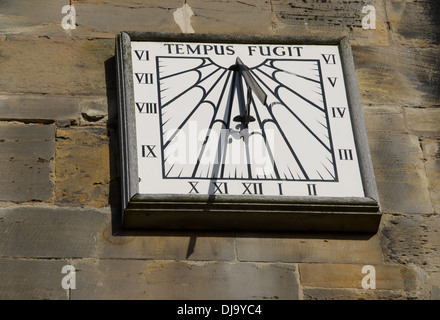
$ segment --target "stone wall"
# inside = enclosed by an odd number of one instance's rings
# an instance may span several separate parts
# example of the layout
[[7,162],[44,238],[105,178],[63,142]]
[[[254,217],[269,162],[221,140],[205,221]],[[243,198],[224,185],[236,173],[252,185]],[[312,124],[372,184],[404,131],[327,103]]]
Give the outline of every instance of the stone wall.
[[[105,0],[1,0],[0,8],[0,299],[440,299],[440,293],[440,30],[439,22],[440,6],[436,0],[291,0],[223,0],[217,1],[195,0],[127,1]],[[114,52],[114,38],[121,31],[135,31],[320,36],[348,36],[352,45],[357,77],[383,214],[380,228],[376,235],[336,234],[186,233],[172,234],[154,233],[124,234],[117,227],[119,195],[116,88]],[[71,264],[76,268],[76,289],[62,289],[62,267]],[[365,275],[361,269],[366,265],[373,265],[376,271],[376,289],[363,289],[361,282]],[[64,29],[62,8],[71,3],[77,12],[75,29]],[[362,7],[372,4],[376,11],[376,29],[364,29]]]

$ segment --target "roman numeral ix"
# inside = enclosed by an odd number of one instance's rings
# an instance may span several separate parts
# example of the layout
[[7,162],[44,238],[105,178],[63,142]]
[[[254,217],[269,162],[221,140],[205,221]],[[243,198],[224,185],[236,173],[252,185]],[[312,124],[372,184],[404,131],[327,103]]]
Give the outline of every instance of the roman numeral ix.
[[142,157],[151,158],[157,158],[157,157],[153,150],[157,146],[153,145],[142,145]]

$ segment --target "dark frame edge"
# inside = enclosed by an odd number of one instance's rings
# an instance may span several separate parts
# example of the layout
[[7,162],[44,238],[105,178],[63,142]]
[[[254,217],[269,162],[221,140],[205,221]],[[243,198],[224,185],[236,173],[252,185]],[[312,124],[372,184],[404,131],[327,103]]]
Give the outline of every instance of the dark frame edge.
[[135,115],[128,106],[133,105],[134,101],[133,92],[133,84],[131,63],[131,40],[129,34],[122,32],[116,36],[115,43],[116,72],[117,84],[118,114],[119,144],[120,155],[119,162],[121,185],[121,198],[122,224],[125,217],[125,210],[133,196],[138,194],[138,182],[136,178],[138,170],[137,167],[137,159],[136,148],[133,149],[133,141],[136,141],[136,133],[134,120]]
[[344,37],[340,42],[339,49],[342,62],[343,71],[348,103],[350,110],[352,124],[359,161],[361,174],[364,187],[365,195],[374,199],[377,203],[380,211],[381,211],[379,198],[372,161],[365,125],[365,121],[363,109],[361,102],[355,71],[355,67],[350,43],[348,37]]

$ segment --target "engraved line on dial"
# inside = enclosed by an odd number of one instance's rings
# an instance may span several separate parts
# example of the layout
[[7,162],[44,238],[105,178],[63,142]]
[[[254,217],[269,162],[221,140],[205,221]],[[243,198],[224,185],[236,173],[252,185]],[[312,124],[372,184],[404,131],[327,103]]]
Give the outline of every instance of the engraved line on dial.
[[[291,153],[298,162],[304,177],[297,177],[301,179],[312,180],[334,180],[336,176],[336,169],[334,161],[328,158],[334,159],[330,134],[323,95],[322,81],[319,70],[319,62],[315,60],[306,61],[302,60],[298,61],[294,60],[273,60],[268,59],[251,70],[256,79],[263,85],[268,93],[275,102],[269,103],[267,107],[270,115],[270,118],[277,127]],[[317,148],[323,148],[324,161],[315,161],[314,167],[319,167],[318,171],[308,164],[310,159],[305,160],[304,155],[302,161],[299,160],[294,150],[298,150],[298,146],[294,147],[292,145],[299,137],[291,137],[287,138],[283,130],[287,125],[280,127],[279,123],[285,121],[287,114],[292,115],[300,126],[306,130],[307,135],[302,134],[303,139],[308,135],[310,136],[309,140],[318,142],[321,147],[315,146]],[[298,87],[302,89],[312,83],[312,88],[305,92],[312,98],[305,98],[303,94],[298,93],[294,88]],[[274,64],[277,62],[291,69],[296,68],[304,69],[294,72],[288,70],[284,70]],[[286,75],[285,81],[290,80],[289,86],[285,86],[279,79],[283,71]],[[287,112],[276,115],[274,110],[275,106],[284,108]],[[294,103],[295,99],[294,96],[289,96],[289,93],[294,93],[298,102]],[[290,165],[286,167],[293,179]],[[306,113],[315,113],[314,117],[309,117]],[[315,87],[321,91],[322,92],[316,92]],[[270,121],[268,118],[263,125]],[[284,172],[285,179],[287,177],[286,172]],[[302,156],[307,152],[301,152]],[[312,107],[312,109],[306,107],[308,106]]]
[[[203,124],[207,131],[202,143],[198,148],[197,161],[192,165],[188,165],[177,168],[173,162],[166,171],[165,177],[216,178],[237,178],[279,180],[305,180],[310,181],[335,180],[336,172],[333,155],[325,103],[323,100],[322,83],[319,67],[315,63],[313,68],[302,60],[279,60],[289,67],[285,70],[269,58],[258,66],[249,69],[257,81],[271,97],[271,103],[263,105],[252,99],[251,108],[257,119],[250,128],[248,138],[259,136],[270,160],[271,166],[262,167],[257,174],[251,164],[249,146],[244,144],[246,163],[245,168],[225,163],[226,152],[230,152],[222,136],[211,135],[212,130],[228,129],[231,122],[231,102],[223,102],[232,99],[230,90],[234,89],[235,83],[231,83],[230,74],[226,73],[227,69],[212,63],[209,58],[188,58],[184,60],[197,59],[196,67],[185,67],[174,74],[159,76],[160,80],[167,80],[184,75],[188,75],[195,72],[198,76],[188,85],[178,85],[179,91],[166,102],[161,101],[162,120],[164,135],[169,124],[165,116],[168,108],[186,94],[190,94],[195,96],[185,116],[175,127],[183,129],[191,118],[196,118],[199,108],[204,108],[205,114]],[[268,142],[267,130],[271,127],[279,137],[276,143],[282,142],[289,155],[275,157],[275,147]],[[304,158],[304,147],[295,143],[300,138],[310,140],[314,146],[310,147],[321,154],[315,159]],[[311,106],[316,114],[314,117],[303,118],[302,110],[293,110],[297,107],[283,101],[287,100],[301,100],[302,108],[307,112],[311,111],[305,107]],[[208,145],[216,147],[215,161],[202,164],[201,159],[206,156]],[[294,85],[299,81],[308,84],[313,84],[315,88],[299,93]],[[163,145],[164,150],[177,137],[174,133]],[[296,124],[286,124],[282,118],[288,114]],[[306,73],[289,70],[289,68],[309,67]],[[292,136],[292,132],[305,134],[308,138]],[[304,128],[292,131],[291,125]],[[230,92],[229,99],[225,99],[226,90]],[[297,147],[301,151],[302,155],[297,155]],[[211,111],[206,115],[208,105]],[[282,82],[289,80],[288,86]],[[324,152],[320,152],[318,148],[323,148]],[[290,134],[284,133],[286,128]],[[259,130],[258,135],[254,130]],[[164,92],[162,87],[160,94]]]

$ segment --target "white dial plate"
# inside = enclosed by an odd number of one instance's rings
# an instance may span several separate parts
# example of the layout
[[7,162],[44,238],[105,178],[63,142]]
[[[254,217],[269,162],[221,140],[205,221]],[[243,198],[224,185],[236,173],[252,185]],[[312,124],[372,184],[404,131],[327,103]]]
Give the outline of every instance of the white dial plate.
[[[244,194],[342,197],[364,195],[346,95],[341,63],[337,46],[225,44],[153,42],[132,42],[133,83],[135,104],[131,108],[135,113],[138,156],[139,193],[144,194]],[[231,67],[236,65],[238,57],[247,68],[249,73],[267,97],[264,105],[253,90],[249,98],[247,80]],[[247,124],[233,119],[245,114],[247,110],[254,120]]]

